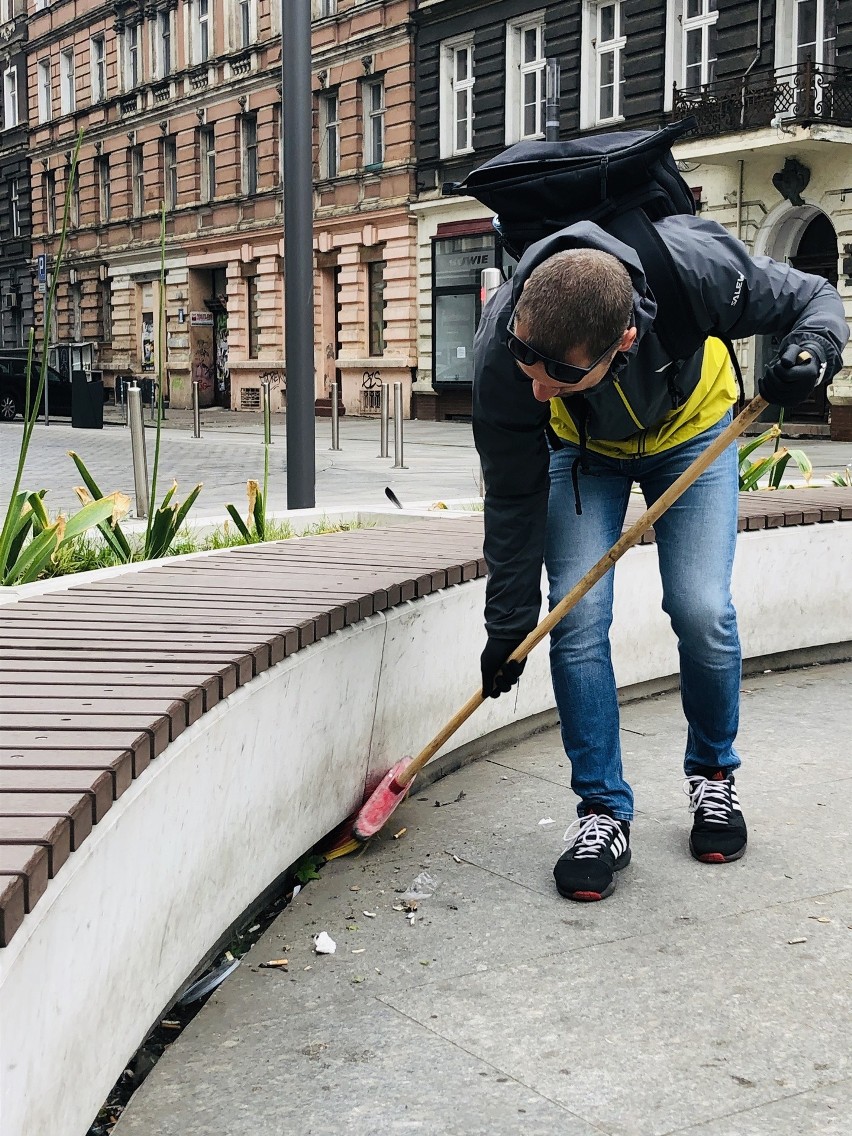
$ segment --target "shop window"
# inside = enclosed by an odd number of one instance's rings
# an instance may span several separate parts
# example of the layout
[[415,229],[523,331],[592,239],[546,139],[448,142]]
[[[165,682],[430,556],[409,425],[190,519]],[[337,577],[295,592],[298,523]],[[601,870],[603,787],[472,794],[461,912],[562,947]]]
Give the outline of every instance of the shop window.
[[248,326],[248,358],[257,360],[259,353],[260,327],[257,276],[248,276],[246,281],[247,316]]
[[370,357],[384,355],[385,345],[385,326],[384,273],[384,261],[375,261],[367,264],[369,325],[368,330],[368,349]]

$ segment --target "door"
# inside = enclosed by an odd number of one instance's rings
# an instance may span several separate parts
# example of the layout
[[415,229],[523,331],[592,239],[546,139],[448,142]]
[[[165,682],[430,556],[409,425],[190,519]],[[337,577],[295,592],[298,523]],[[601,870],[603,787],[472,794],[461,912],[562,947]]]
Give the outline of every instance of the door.
[[[792,266],[801,271],[824,278],[836,287],[838,282],[838,251],[836,234],[832,223],[825,214],[819,214],[808,226],[802,235],[795,255],[789,259]],[[829,407],[827,396],[828,380],[824,380],[816,390],[785,417],[792,421],[812,421],[827,422]]]

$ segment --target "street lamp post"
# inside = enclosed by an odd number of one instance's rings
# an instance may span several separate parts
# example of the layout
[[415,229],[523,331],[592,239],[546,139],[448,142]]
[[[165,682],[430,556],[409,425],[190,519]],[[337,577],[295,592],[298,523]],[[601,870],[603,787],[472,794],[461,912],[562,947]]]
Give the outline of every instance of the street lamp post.
[[285,257],[284,262],[286,394],[287,496],[288,508],[313,508],[315,504],[315,437],[313,317],[312,115],[311,92],[311,0],[282,0],[282,107]]

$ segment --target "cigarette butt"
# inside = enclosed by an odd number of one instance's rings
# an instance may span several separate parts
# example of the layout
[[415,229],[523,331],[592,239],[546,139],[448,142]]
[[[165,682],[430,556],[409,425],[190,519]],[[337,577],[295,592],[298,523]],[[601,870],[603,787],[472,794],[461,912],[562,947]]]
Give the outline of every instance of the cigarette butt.
[[407,832],[407,828],[404,827],[392,836],[394,840],[400,839]]

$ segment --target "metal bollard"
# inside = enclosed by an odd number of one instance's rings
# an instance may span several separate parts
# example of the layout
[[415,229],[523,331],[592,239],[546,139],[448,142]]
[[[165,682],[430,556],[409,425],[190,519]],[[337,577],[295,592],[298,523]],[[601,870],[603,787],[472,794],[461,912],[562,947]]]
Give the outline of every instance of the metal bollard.
[[385,458],[389,457],[389,385],[382,382],[380,403],[381,415],[380,444],[380,458]]
[[399,382],[394,382],[394,445],[395,449],[394,468],[405,468],[403,458],[403,384]]
[[149,501],[149,492],[147,459],[145,443],[142,398],[142,391],[135,382],[127,390],[133,469],[134,473],[136,504],[136,517],[141,518],[148,517]]
[[336,451],[340,451],[339,426],[338,389],[338,383],[336,382],[331,384],[331,433],[332,437],[331,450]]
[[262,380],[262,406],[263,412],[264,442],[266,446],[272,444],[271,433],[271,406],[270,385],[268,380]]
[[201,437],[200,404],[200,380],[193,380],[192,406],[193,412],[193,437],[197,439]]

